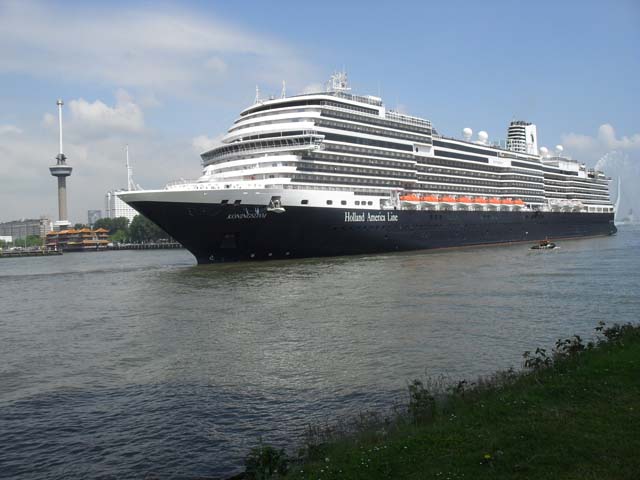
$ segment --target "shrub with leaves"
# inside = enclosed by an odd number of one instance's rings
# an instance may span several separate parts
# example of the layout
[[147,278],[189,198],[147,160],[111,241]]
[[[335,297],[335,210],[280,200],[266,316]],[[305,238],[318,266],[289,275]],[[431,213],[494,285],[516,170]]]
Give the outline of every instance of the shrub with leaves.
[[253,448],[245,460],[245,472],[246,478],[254,480],[265,480],[276,479],[286,474],[288,470],[289,460],[283,448],[279,450],[271,446],[262,444],[257,447]]
[[575,355],[585,350],[587,348],[579,335],[575,335],[571,337],[566,339],[558,339],[556,343],[554,352],[554,356],[558,358],[566,357]]
[[546,349],[540,348],[536,348],[536,349],[533,355],[530,351],[525,351],[523,355],[524,362],[523,363],[524,368],[536,371],[551,366],[553,362],[551,358],[546,354]]
[[430,392],[420,380],[414,380],[409,386],[409,400],[408,411],[411,418],[417,424],[422,423],[431,419],[435,416],[436,410],[436,400],[434,394]]

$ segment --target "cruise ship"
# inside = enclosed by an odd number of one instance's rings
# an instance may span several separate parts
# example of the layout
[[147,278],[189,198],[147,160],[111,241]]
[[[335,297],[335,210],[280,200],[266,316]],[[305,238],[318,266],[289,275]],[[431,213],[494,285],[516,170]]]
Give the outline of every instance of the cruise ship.
[[487,132],[479,132],[474,140],[472,130],[465,127],[462,138],[450,138],[439,134],[428,120],[386,109],[380,97],[351,94],[345,73],[336,73],[322,92],[261,100],[257,93],[255,103],[241,112],[218,146],[201,154],[203,171],[198,180],[169,183],[164,189],[124,192],[119,197],[158,225],[190,251],[200,263],[364,254],[615,234],[614,208],[609,195],[609,177],[563,155],[561,145],[552,152],[538,145],[536,125],[522,121],[511,121],[504,145],[489,143]]

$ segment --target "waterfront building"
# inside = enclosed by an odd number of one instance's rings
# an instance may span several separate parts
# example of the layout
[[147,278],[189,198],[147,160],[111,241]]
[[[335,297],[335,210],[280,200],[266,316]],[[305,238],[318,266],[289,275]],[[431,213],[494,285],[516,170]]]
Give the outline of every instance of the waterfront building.
[[120,199],[120,194],[126,192],[126,190],[111,190],[105,196],[105,208],[106,218],[112,218],[125,217],[131,222],[138,212]]
[[43,239],[47,231],[51,230],[52,226],[50,219],[45,216],[42,216],[37,219],[23,219],[0,223],[0,236],[10,236],[13,240],[17,240],[36,235]]
[[45,242],[47,249],[67,251],[86,251],[103,250],[107,248],[109,242],[107,230],[100,228],[95,230],[88,228],[80,229],[69,229],[57,231],[51,231],[47,233]]

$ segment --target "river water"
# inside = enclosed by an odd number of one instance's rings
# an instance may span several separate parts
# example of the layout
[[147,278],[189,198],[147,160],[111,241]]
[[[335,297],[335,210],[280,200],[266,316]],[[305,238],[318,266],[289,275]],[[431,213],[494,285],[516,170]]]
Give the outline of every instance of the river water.
[[410,379],[441,375],[460,380],[521,364],[522,351],[540,346],[550,348],[557,338],[577,333],[589,337],[598,321],[637,322],[640,311],[640,228],[622,227],[617,236],[561,242],[559,250],[535,251],[520,245],[368,256],[197,266],[191,254],[182,250],[69,253],[60,257],[0,259],[0,478],[142,478],[151,472],[161,478],[224,476],[238,471],[247,452],[260,441],[293,447],[308,425],[334,421],[368,409],[385,409],[402,396]]

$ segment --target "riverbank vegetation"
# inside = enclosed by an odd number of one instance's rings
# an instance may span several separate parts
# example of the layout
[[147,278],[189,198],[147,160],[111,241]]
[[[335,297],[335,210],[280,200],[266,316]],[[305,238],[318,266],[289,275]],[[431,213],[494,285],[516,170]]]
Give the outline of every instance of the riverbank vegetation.
[[130,223],[126,217],[110,218],[102,218],[96,221],[93,228],[103,228],[108,230],[111,242],[116,243],[123,243],[127,242],[136,243],[143,243],[163,241],[172,241],[171,237],[154,223],[142,215],[136,215]]
[[452,385],[440,379],[423,381],[417,380],[409,384],[409,403],[395,414],[384,417],[377,415],[363,416],[356,429],[316,429],[299,455],[293,458],[269,446],[260,446],[252,451],[246,461],[246,473],[236,478],[265,479],[285,478],[290,479],[513,479],[544,478],[580,479],[637,479],[640,468],[640,326],[599,324],[596,339],[586,343],[578,336],[558,341],[551,353],[539,348],[524,354],[522,372],[510,370],[470,383],[463,381]]

